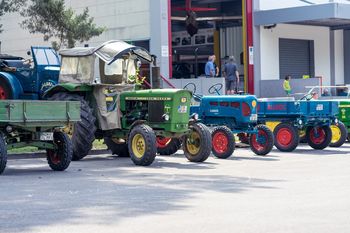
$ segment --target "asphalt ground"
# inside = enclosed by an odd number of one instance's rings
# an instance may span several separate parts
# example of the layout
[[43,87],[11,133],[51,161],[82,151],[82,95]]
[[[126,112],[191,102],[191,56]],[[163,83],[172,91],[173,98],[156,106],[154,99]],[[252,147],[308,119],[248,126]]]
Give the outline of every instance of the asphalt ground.
[[118,158],[103,152],[97,155],[92,155],[81,161],[71,163],[70,167],[65,172],[52,172],[41,155],[10,155],[7,168],[0,178],[0,232],[56,233],[60,232],[107,233],[111,232],[124,233],[182,233],[189,232],[193,233],[272,232],[301,232],[350,232],[350,143],[340,148],[328,148],[322,151],[316,151],[305,145],[300,146],[292,153],[281,153],[275,149],[266,157],[255,156],[248,148],[238,148],[230,159],[222,160],[211,157],[204,163],[189,163],[181,152],[172,156],[159,156],[150,167],[135,167],[129,158]]

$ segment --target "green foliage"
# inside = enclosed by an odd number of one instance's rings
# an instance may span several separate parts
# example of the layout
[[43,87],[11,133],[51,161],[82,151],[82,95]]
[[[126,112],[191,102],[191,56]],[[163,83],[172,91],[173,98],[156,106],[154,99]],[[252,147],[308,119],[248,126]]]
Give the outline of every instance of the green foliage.
[[[25,4],[25,0],[0,0],[0,17],[2,17],[5,13],[14,12],[16,11]],[[2,31],[2,24],[0,24],[0,34]]]
[[31,4],[26,9],[22,11],[22,16],[27,17],[22,23],[22,27],[28,29],[30,33],[40,33],[44,35],[44,40],[47,41],[52,38],[59,39],[55,41],[51,44],[57,49],[64,46],[71,48],[74,47],[77,40],[81,43],[101,34],[106,28],[96,26],[93,22],[93,18],[89,16],[88,8],[84,9],[83,13],[77,14],[70,8],[66,8],[64,0],[31,0]]

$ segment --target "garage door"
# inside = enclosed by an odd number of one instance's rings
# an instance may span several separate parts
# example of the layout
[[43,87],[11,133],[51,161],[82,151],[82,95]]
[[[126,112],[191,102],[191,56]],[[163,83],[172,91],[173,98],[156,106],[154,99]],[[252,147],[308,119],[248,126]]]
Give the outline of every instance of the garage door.
[[314,45],[313,41],[309,40],[302,40],[279,38],[279,61],[280,75],[280,79],[284,79],[285,76],[289,74],[294,78],[301,78],[305,75],[309,75],[309,77],[314,77]]

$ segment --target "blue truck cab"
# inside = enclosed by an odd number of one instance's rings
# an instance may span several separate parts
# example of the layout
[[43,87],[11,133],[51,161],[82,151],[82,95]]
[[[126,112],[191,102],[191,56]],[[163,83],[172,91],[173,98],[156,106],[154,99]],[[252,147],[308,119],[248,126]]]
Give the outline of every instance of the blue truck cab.
[[44,92],[53,86],[57,84],[59,75],[60,65],[59,56],[53,48],[47,47],[31,47],[31,51],[32,59],[25,59],[21,57],[6,55],[0,55],[0,99],[31,99],[33,100],[42,99]]

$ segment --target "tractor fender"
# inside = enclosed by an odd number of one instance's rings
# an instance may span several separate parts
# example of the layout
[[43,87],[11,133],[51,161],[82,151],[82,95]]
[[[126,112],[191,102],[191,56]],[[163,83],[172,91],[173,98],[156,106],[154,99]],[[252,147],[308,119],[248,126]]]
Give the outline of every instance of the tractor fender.
[[23,89],[20,83],[15,75],[5,72],[0,72],[0,80],[5,80],[11,89],[12,94],[12,98],[14,99],[18,99],[21,97],[19,96],[23,94]]
[[54,86],[45,91],[45,92],[43,95],[44,98],[48,98],[52,96],[54,94],[58,92],[73,92],[77,93],[88,92],[92,92],[93,88],[94,87],[86,85],[78,84],[66,83],[62,83]]

